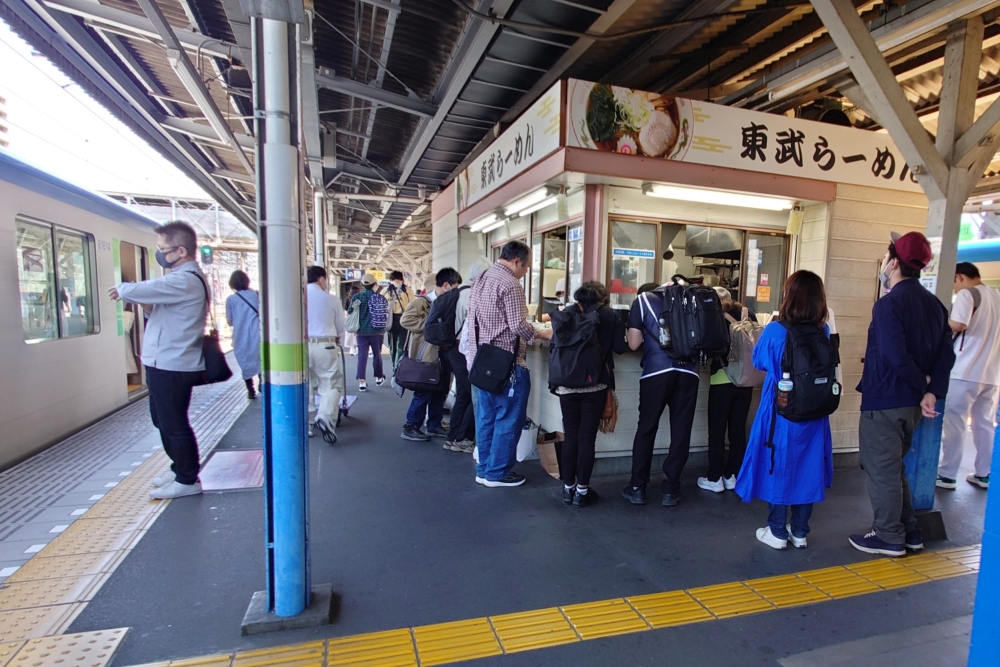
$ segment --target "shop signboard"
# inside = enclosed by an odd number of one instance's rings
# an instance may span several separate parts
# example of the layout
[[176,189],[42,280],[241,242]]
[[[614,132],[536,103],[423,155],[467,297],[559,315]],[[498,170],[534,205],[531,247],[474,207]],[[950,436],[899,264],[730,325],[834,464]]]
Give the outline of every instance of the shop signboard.
[[936,293],[938,278],[940,267],[940,260],[942,237],[936,236],[927,238],[932,251],[932,256],[931,260],[921,273],[920,282],[926,289],[932,293]]
[[886,133],[868,131],[606,85],[571,79],[568,83],[566,146],[805,178],[915,192],[923,192],[900,152]]
[[355,281],[360,280],[364,273],[363,269],[345,269],[345,279],[349,281]]
[[459,211],[480,200],[541,160],[559,148],[561,139],[562,93],[562,82],[558,82],[543,95],[506,130],[458,176],[456,190],[457,206]]

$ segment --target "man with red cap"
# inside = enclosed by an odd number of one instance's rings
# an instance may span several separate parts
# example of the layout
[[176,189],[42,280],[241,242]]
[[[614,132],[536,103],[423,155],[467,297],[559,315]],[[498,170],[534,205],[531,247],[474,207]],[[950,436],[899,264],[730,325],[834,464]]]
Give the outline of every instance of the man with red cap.
[[914,428],[922,417],[936,418],[935,402],[946,395],[952,366],[955,360],[947,311],[940,301],[919,283],[920,272],[932,259],[931,247],[922,233],[912,232],[903,235],[893,233],[881,267],[880,277],[882,288],[889,292],[874,304],[868,335],[862,379],[857,388],[862,394],[859,440],[861,462],[867,475],[869,493],[874,515],[873,528],[868,534],[850,536],[851,545],[863,552],[903,557],[907,549],[918,550],[923,548],[922,538],[915,519],[911,495],[903,467],[903,458],[911,446]]

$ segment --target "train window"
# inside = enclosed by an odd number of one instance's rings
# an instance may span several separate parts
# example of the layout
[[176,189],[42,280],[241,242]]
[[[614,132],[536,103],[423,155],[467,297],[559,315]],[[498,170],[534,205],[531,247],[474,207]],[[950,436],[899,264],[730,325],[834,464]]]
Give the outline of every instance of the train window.
[[55,234],[60,295],[60,320],[62,337],[71,337],[91,334],[95,332],[95,322],[91,279],[92,273],[90,239],[84,235],[57,229]]
[[91,236],[42,223],[18,218],[16,222],[17,252],[23,335],[26,342],[32,343],[96,333],[98,329],[94,288],[93,241]]

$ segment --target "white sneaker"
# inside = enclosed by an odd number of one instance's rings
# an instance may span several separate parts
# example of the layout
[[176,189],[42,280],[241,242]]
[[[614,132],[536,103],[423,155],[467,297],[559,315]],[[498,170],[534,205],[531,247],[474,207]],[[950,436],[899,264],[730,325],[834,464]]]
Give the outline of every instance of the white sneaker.
[[168,472],[153,478],[151,482],[155,489],[163,486],[174,480],[174,475],[172,472]]
[[736,482],[736,476],[734,475],[732,476],[723,478],[724,488],[727,490],[735,490]]
[[201,494],[203,489],[199,481],[193,484],[187,485],[173,481],[160,488],[152,490],[149,494],[152,499],[170,499]]
[[792,532],[791,525],[787,523],[786,527],[789,537],[788,539],[794,547],[802,549],[807,547],[807,538],[803,537],[799,538],[794,536]]
[[717,493],[722,493],[725,489],[724,483],[722,479],[717,480],[714,482],[710,481],[707,477],[698,477],[697,484],[700,488]]
[[773,535],[768,525],[767,527],[759,528],[756,532],[756,536],[759,541],[775,549],[782,550],[787,549],[787,539],[780,539]]
[[368,389],[366,380],[360,380],[359,383],[359,391],[362,392],[366,392]]
[[479,477],[478,474],[475,478],[475,482],[478,484],[485,485],[486,480],[482,477]]

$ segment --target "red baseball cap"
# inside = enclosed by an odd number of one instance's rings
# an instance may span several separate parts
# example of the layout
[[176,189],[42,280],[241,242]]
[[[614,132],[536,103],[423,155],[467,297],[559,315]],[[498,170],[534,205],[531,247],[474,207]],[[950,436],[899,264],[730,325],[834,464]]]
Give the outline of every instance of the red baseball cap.
[[913,231],[902,235],[895,232],[890,232],[891,242],[895,249],[895,253],[899,261],[913,269],[922,270],[932,260],[932,252],[929,242],[922,233]]

